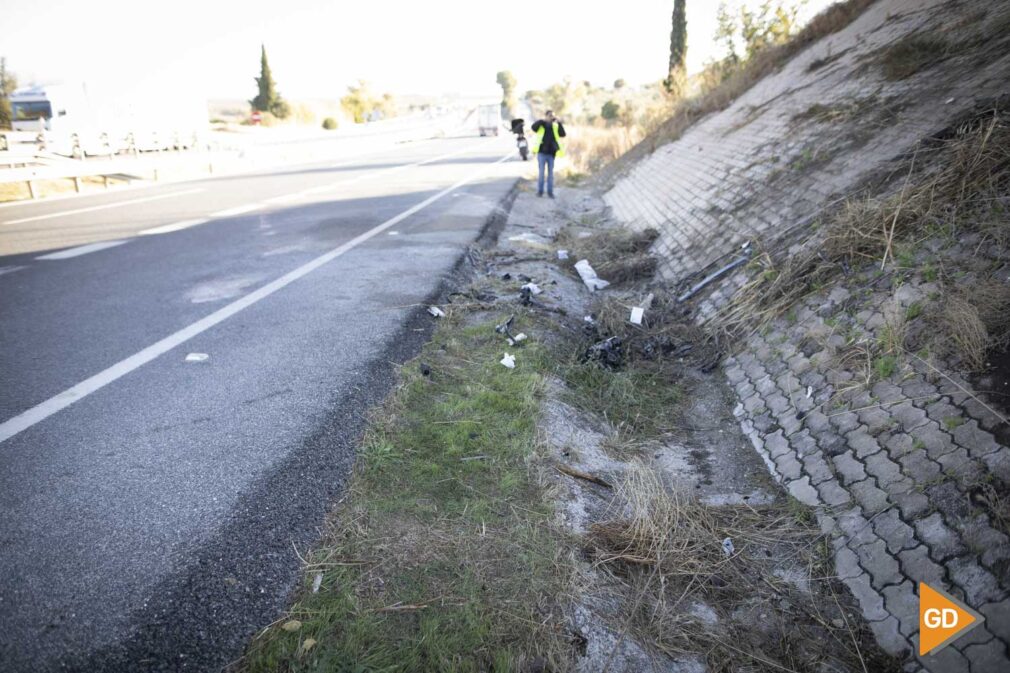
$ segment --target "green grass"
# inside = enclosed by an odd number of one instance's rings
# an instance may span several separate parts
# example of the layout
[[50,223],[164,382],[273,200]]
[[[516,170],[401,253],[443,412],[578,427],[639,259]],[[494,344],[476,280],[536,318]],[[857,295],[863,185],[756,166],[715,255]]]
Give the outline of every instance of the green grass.
[[891,355],[883,355],[873,359],[873,369],[877,379],[884,380],[888,379],[897,371],[898,365],[897,357]]
[[607,419],[617,430],[637,435],[643,438],[657,435],[674,428],[674,413],[682,397],[681,389],[662,368],[649,368],[646,363],[632,364],[619,371],[611,371],[594,362],[573,362],[561,368],[561,375],[566,384],[565,398],[567,402]]
[[[564,644],[557,603],[565,591],[567,576],[551,507],[538,486],[534,453],[544,371],[549,365],[542,348],[534,343],[514,350],[518,366],[512,371],[499,364],[506,343],[490,323],[468,328],[447,319],[418,359],[430,365],[430,377],[422,376],[416,360],[403,366],[401,385],[374,420],[361,446],[349,495],[335,515],[321,548],[310,557],[305,582],[308,587],[317,571],[324,573],[319,593],[303,592],[286,618],[254,641],[242,666],[249,671],[502,671],[523,669],[535,655],[549,662],[562,660]],[[289,631],[281,627],[288,620],[299,620],[301,627]]]

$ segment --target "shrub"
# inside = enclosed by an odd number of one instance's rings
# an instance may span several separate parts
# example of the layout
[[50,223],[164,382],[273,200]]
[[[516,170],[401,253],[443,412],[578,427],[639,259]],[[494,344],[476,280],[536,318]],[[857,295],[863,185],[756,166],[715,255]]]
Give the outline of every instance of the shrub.
[[326,130],[333,130],[337,129],[338,125],[337,121],[332,117],[326,117],[322,123],[322,128]]
[[601,117],[608,121],[614,120],[618,117],[620,110],[619,104],[612,100],[609,100],[604,103],[601,109]]

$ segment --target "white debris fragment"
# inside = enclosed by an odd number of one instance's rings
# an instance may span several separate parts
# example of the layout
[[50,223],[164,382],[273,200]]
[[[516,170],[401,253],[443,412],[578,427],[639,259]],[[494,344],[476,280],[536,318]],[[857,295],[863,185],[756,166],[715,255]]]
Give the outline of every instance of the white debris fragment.
[[192,352],[187,355],[185,359],[186,362],[201,362],[205,361],[209,359],[209,354],[203,353]]
[[733,543],[731,538],[727,537],[722,542],[722,548],[723,552],[726,557],[731,557],[735,551]]
[[390,236],[394,236],[399,235],[400,232],[396,231],[389,231],[388,234]]
[[643,320],[644,314],[644,308],[640,307],[632,307],[631,312],[630,319],[629,319],[632,324],[641,325]]
[[582,231],[578,232],[578,238],[587,238],[593,235],[591,234],[593,233],[586,231]]
[[584,317],[584,322],[590,325],[595,324],[595,320],[592,316],[588,315]]
[[611,283],[598,277],[588,260],[584,259],[579,261],[575,264],[575,268],[579,274],[584,283],[590,291],[600,290],[605,288]]
[[510,369],[515,369],[515,360],[514,356],[506,352],[500,362],[501,364]]
[[437,318],[442,318],[446,315],[439,307],[435,306],[429,306],[428,313]]
[[640,304],[643,310],[650,310],[651,306],[654,299],[654,294],[650,292]]
[[808,386],[806,392],[806,398],[809,399],[811,398],[813,391],[812,386]]
[[560,260],[567,260],[569,257],[568,251],[563,249],[559,249],[558,251],[557,249],[557,258]]
[[514,341],[517,343],[521,342],[527,339],[527,335],[524,333],[520,333],[516,335],[515,334]]
[[321,572],[317,572],[314,577],[312,587],[312,593],[318,593],[322,583],[323,575]]
[[533,296],[538,295],[543,292],[541,288],[536,284],[532,282],[529,282],[522,286],[521,289],[528,289]]

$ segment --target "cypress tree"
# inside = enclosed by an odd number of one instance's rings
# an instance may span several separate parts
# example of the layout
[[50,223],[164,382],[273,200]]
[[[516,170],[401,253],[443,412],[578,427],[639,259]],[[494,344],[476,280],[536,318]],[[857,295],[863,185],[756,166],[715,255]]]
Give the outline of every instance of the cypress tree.
[[670,55],[666,79],[663,80],[663,85],[668,92],[675,95],[682,95],[686,80],[687,27],[686,16],[686,0],[674,0],[670,46]]
[[265,45],[261,45],[261,72],[259,77],[255,78],[258,89],[258,95],[249,102],[255,111],[270,112],[279,118],[285,118],[290,113],[290,108],[277,92],[270,68],[265,50]]

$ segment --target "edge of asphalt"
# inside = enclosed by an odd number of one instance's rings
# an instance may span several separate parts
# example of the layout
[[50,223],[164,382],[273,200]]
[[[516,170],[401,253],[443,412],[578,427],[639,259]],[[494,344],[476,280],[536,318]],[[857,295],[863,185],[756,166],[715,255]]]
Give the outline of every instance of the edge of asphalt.
[[315,431],[240,497],[228,521],[201,545],[184,570],[160,580],[151,595],[163,598],[133,613],[133,631],[125,639],[60,662],[47,662],[63,671],[114,672],[129,670],[160,671],[219,671],[240,659],[251,637],[280,614],[298,589],[301,562],[295,550],[317,544],[322,520],[344,493],[359,442],[368,422],[365,412],[383,401],[396,383],[396,367],[416,356],[430,339],[435,324],[425,306],[436,303],[477,271],[470,251],[492,246],[504,228],[521,183],[518,177],[484,222],[477,235],[421,305],[410,312],[383,352],[366,365],[362,379],[369,382],[333,400],[330,413]]

